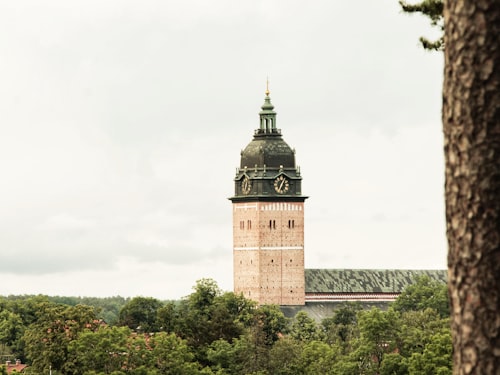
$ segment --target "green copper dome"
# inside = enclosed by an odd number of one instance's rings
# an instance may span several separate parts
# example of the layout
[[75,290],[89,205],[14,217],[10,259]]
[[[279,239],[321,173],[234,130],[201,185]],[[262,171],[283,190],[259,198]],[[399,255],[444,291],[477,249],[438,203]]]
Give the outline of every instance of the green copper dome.
[[280,129],[276,129],[276,112],[273,111],[274,107],[271,102],[268,91],[266,92],[265,103],[261,106],[262,110],[259,114],[260,118],[260,128],[255,131],[254,138],[241,153],[241,159],[240,168],[256,168],[254,167],[262,168],[265,166],[269,169],[295,169],[295,153],[290,147],[282,138]]
[[297,166],[295,160],[295,151],[284,141],[280,130],[276,126],[276,114],[267,90],[266,92],[266,97],[259,113],[260,127],[255,130],[252,141],[241,151],[240,167],[236,170],[235,183],[235,196],[229,199],[233,201],[264,200],[302,201],[308,197],[301,196],[301,179],[300,170]]
[[294,152],[286,142],[280,136],[271,136],[263,137],[256,135],[252,141],[248,144],[241,154],[241,159],[240,168],[255,168],[255,166],[262,169],[265,165],[269,171],[269,169],[278,169],[282,168],[287,169],[296,169]]

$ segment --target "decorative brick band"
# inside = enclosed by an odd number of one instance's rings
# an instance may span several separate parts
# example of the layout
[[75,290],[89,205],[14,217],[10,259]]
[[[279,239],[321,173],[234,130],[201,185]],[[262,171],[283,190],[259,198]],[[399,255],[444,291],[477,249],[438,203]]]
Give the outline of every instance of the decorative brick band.
[[306,293],[305,300],[307,302],[324,302],[347,301],[376,301],[391,302],[395,301],[400,294],[398,293],[330,293]]
[[303,246],[282,246],[280,247],[234,247],[233,249],[238,251],[241,250],[288,250],[302,250],[304,249]]

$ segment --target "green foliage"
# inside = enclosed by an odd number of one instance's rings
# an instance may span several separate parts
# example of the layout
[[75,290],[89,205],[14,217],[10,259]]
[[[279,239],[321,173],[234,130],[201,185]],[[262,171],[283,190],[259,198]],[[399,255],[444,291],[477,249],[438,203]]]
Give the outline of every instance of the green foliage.
[[187,340],[188,345],[194,349],[196,357],[202,364],[207,364],[206,351],[210,344],[216,340],[223,339],[229,342],[243,334],[246,327],[250,324],[255,304],[233,293],[222,293],[213,280],[204,279],[197,282],[193,293],[180,303],[177,309],[177,313],[171,312],[161,315],[168,316],[170,330],[171,328],[181,337]]
[[288,333],[288,327],[289,321],[277,305],[264,305],[255,310],[252,327],[256,332],[260,332],[263,345],[272,346],[284,334]]
[[197,281],[195,286],[193,287],[194,291],[188,298],[192,307],[197,309],[202,310],[212,305],[216,297],[221,296],[222,292],[215,281],[211,279],[202,279]]
[[321,341],[312,341],[304,345],[301,356],[301,374],[309,375],[324,374],[333,374],[333,369],[338,360],[339,354],[339,350]]
[[[419,3],[411,4],[403,0],[399,0],[399,3],[403,11],[409,13],[420,13],[429,18],[431,22],[431,26],[438,27],[444,35],[443,9],[444,5],[443,0],[424,0]],[[420,41],[423,47],[428,50],[435,50],[442,51],[444,48],[444,39],[442,35],[439,39],[432,41],[424,37],[420,37]]]
[[[21,338],[24,332],[24,325],[21,317],[16,313],[6,310],[2,310],[4,311],[0,311],[0,343],[2,348],[8,348],[9,351],[17,355],[22,354],[22,349]],[[4,349],[4,353],[0,353],[1,354],[6,354]]]
[[191,351],[186,342],[172,333],[159,333],[152,336],[150,344],[153,349],[152,356],[155,360],[155,366],[158,371],[158,374],[173,375],[194,375],[199,374],[199,365],[194,359],[194,355]]
[[413,353],[422,353],[426,345],[430,343],[433,335],[439,332],[445,331],[450,329],[450,322],[449,318],[441,318],[436,310],[429,308],[423,311],[409,311],[401,314],[399,325],[400,324],[402,334],[404,334],[404,340],[401,341],[400,349],[401,355],[409,356]]
[[405,358],[396,352],[394,353],[390,353],[384,354],[383,360],[380,366],[380,375],[408,375],[408,367],[406,358]]
[[325,333],[327,342],[331,344],[338,342],[339,341],[346,348],[350,340],[357,335],[357,313],[362,310],[361,304],[347,302],[337,309],[332,317],[329,317],[322,320],[321,324]]
[[299,341],[305,342],[309,342],[315,340],[321,340],[324,336],[322,331],[319,328],[314,320],[308,316],[306,312],[302,311],[296,315],[294,320],[292,324],[290,333],[291,337]]
[[431,308],[437,311],[441,317],[449,317],[450,313],[448,293],[446,284],[431,279],[427,276],[422,276],[417,279],[415,284],[408,286],[400,295],[392,305],[395,310],[400,312],[409,311],[422,311],[428,308]]
[[275,343],[270,350],[269,359],[267,366],[270,374],[277,375],[282,375],[297,374],[301,373],[303,365],[301,362],[301,357],[303,349],[303,343],[296,340],[290,337],[284,337],[276,342]]
[[98,319],[99,308],[74,304],[74,299],[60,297],[56,303],[43,296],[31,296],[0,298],[0,349],[14,358],[26,358],[30,366],[25,372],[32,374],[48,373],[50,365],[54,375],[146,375],[177,374],[234,375],[239,374],[280,375],[317,374],[356,375],[451,374],[451,345],[446,288],[441,284],[423,278],[406,290],[388,311],[377,309],[363,310],[359,304],[346,303],[339,307],[332,316],[318,324],[304,312],[300,312],[291,320],[285,317],[278,305],[260,306],[240,295],[222,292],[213,280],[205,279],[198,281],[191,294],[178,303],[162,303],[154,298],[136,297],[122,305],[120,321],[124,326],[107,325]]
[[108,374],[112,372],[121,370],[124,366],[128,355],[127,344],[127,339],[131,334],[131,330],[127,327],[101,327],[95,331],[88,330],[80,333],[77,339],[73,341],[69,344],[69,354],[74,357],[74,365],[71,372],[76,375],[93,371],[103,372]]
[[114,324],[117,322],[120,309],[128,302],[128,299],[119,296],[102,298],[94,297],[76,297],[54,296],[48,296],[40,295],[36,296],[30,295],[23,295],[21,296],[16,296],[0,297],[0,310],[2,310],[2,306],[8,305],[8,309],[18,314],[22,317],[25,324],[31,323],[36,317],[32,307],[38,303],[43,302],[49,302],[58,305],[65,305],[69,306],[84,305],[94,307],[98,318],[104,320],[109,324]]
[[162,307],[162,303],[157,299],[149,297],[135,297],[120,309],[118,325],[130,327],[129,328],[138,332],[146,332],[146,333],[158,331],[157,316],[158,310]]
[[358,312],[358,321],[360,337],[356,340],[357,346],[353,352],[354,356],[359,359],[360,368],[368,372],[378,372],[385,354],[393,352],[397,349],[399,330],[398,317],[398,313],[391,309],[387,311],[382,311],[376,308],[372,308],[371,310]]
[[157,310],[157,318],[156,316],[158,326],[160,331],[170,332],[174,332],[176,327],[177,322],[179,319],[179,317],[177,309],[176,304],[172,302],[168,302]]
[[39,319],[28,327],[23,335],[23,339],[26,344],[26,355],[31,361],[31,365],[32,369],[40,373],[48,371],[51,366],[54,370],[60,370],[65,374],[67,365],[71,368],[72,364],[68,355],[68,349],[69,343],[77,337],[78,333],[86,329],[96,329],[99,323],[97,319],[93,308],[86,306],[78,305],[74,307],[67,307],[45,303],[40,303],[39,307],[41,312]]
[[245,335],[238,339],[235,339],[230,343],[223,339],[212,342],[206,353],[211,367],[216,374],[232,375],[256,373],[266,368],[269,362],[269,352],[267,347],[261,345],[257,345],[252,335]]
[[235,345],[236,341],[230,343],[223,339],[219,339],[211,343],[207,351],[207,358],[213,369],[218,374],[236,374],[240,372],[242,363],[238,360],[241,354],[237,345]]
[[409,375],[452,375],[452,348],[451,333],[449,329],[444,329],[432,336],[429,342],[425,347],[422,353],[413,353],[409,359]]

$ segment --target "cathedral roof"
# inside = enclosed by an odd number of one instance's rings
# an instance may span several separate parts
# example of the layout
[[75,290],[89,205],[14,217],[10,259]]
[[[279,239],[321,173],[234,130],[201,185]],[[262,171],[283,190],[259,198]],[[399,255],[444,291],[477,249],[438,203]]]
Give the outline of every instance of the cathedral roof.
[[306,293],[401,293],[407,286],[415,284],[416,278],[424,275],[429,276],[432,280],[446,282],[447,278],[447,270],[424,270],[378,269],[374,270],[366,269],[305,269],[305,283]]

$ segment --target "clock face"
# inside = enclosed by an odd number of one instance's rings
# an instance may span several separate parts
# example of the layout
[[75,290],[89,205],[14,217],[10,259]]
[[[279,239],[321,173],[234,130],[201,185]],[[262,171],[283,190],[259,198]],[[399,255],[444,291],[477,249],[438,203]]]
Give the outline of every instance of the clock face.
[[246,176],[245,176],[241,183],[241,187],[243,194],[247,195],[248,194],[250,193],[252,187],[250,179]]
[[277,193],[282,194],[288,192],[289,188],[289,182],[287,178],[285,176],[281,175],[275,179],[274,184],[274,188]]

